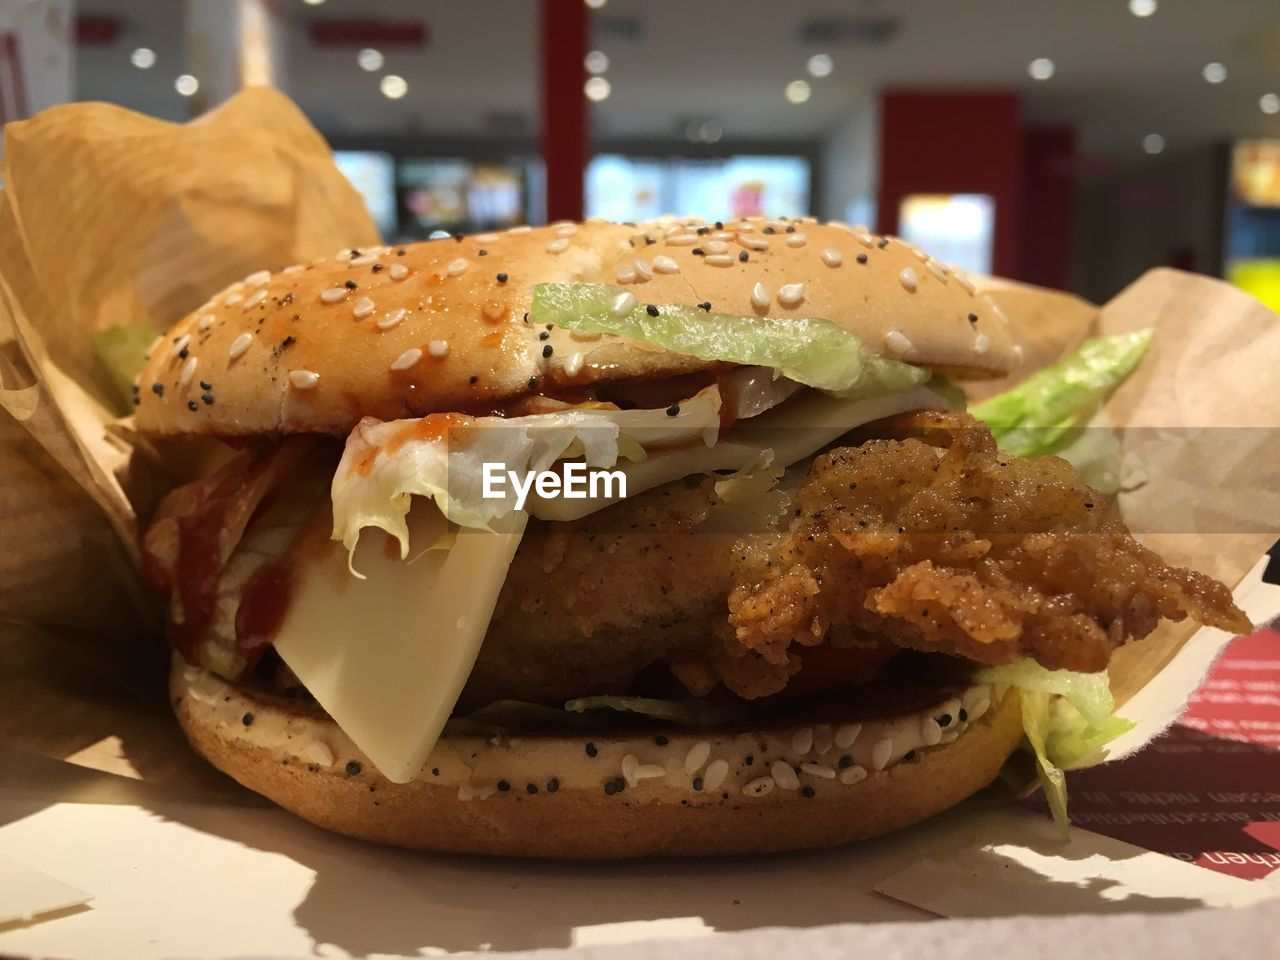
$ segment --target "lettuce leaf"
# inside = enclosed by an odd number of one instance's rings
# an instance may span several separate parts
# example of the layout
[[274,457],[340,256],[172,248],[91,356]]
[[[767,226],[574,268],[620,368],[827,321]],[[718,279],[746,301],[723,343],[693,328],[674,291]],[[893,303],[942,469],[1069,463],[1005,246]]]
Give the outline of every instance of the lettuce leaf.
[[112,326],[96,333],[93,338],[93,352],[104,373],[111,389],[112,396],[122,413],[131,409],[133,385],[144,365],[147,351],[157,338],[155,331],[150,327],[134,324]]
[[1072,439],[1073,429],[1089,420],[1110,392],[1130,375],[1146,351],[1154,334],[1154,327],[1139,331],[1086,341],[1074,355],[1035,373],[1016,386],[971,408],[970,413],[987,424],[1001,448],[1018,456],[1036,456],[1051,453]]
[[1063,838],[1067,840],[1069,827],[1065,770],[1079,765],[1106,744],[1133,727],[1132,722],[1114,715],[1115,706],[1106,672],[1088,674],[1064,670],[1050,670],[1028,658],[1006,665],[986,668],[977,674],[977,681],[1012,686],[1019,690],[1023,726],[1028,744],[1035,755],[1038,775],[1055,821]]
[[802,317],[748,317],[708,312],[692,306],[636,304],[631,310],[618,314],[612,308],[621,290],[604,284],[537,284],[529,314],[532,324],[551,323],[575,331],[615,334],[651,343],[679,354],[709,360],[772,368],[792,380],[841,397],[868,397],[899,391],[925,382],[931,376],[929,370],[871,354],[859,338],[827,320]]

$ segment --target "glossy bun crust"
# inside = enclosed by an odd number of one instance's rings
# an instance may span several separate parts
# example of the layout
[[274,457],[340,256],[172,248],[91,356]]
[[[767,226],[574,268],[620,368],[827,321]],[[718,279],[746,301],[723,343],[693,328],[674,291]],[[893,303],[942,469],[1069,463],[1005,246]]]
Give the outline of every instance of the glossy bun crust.
[[643,303],[710,304],[714,312],[826,317],[859,336],[870,350],[962,377],[1001,376],[1012,363],[1014,347],[999,311],[964,277],[904,243],[840,225],[804,220],[751,220],[718,225],[676,220],[633,226],[592,221],[436,240],[402,246],[345,250],[309,265],[259,272],[223,291],[172,328],[152,346],[138,384],[137,426],[145,433],[235,436],[282,433],[346,434],[363,416],[392,419],[436,412],[484,412],[531,394],[571,394],[576,388],[615,381],[656,379],[704,369],[710,364],[609,335],[588,339],[555,328],[547,338],[525,319],[534,285],[545,282],[595,282],[622,285]]
[[[754,796],[745,785],[771,770],[769,758],[793,751],[797,728],[728,733],[673,732],[669,735],[597,736],[446,737],[439,742],[419,780],[400,785],[382,778],[328,717],[233,687],[176,659],[169,686],[176,714],[191,744],[212,764],[248,788],[321,827],[365,840],[437,852],[561,859],[619,859],[652,856],[723,855],[830,847],[902,829],[951,807],[992,782],[1023,736],[1017,695],[1009,692],[951,742],[920,749],[917,754],[852,784],[799,771],[804,783]],[[619,772],[641,760],[649,769],[664,763],[667,774],[628,787]],[[717,756],[733,760],[714,788],[708,782]],[[701,751],[699,766],[689,773],[689,755]],[[468,785],[479,778],[488,784],[482,791]]]

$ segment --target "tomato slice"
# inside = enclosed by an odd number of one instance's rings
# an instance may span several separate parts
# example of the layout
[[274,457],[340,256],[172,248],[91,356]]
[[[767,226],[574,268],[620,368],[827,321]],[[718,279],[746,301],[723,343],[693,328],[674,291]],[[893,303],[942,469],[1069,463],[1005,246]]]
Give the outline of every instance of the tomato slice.
[[893,644],[885,641],[873,646],[834,647],[827,645],[811,647],[793,647],[802,660],[801,670],[791,678],[783,690],[767,699],[784,699],[834,688],[843,684],[866,680],[900,649]]

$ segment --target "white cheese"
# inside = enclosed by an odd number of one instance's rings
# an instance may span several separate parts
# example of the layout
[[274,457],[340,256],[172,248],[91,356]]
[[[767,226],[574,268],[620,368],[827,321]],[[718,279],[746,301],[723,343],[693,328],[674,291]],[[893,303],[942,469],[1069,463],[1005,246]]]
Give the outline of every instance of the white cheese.
[[397,545],[381,530],[365,529],[353,561],[363,580],[350,573],[346,549],[334,542],[306,557],[294,568],[291,603],[274,645],[279,654],[311,694],[386,778],[401,784],[417,776],[441,732],[472,669],[528,517],[522,513],[504,518],[504,532],[461,529],[449,549],[427,549],[448,532],[446,522],[431,501],[418,497],[409,516],[411,560],[401,562]]

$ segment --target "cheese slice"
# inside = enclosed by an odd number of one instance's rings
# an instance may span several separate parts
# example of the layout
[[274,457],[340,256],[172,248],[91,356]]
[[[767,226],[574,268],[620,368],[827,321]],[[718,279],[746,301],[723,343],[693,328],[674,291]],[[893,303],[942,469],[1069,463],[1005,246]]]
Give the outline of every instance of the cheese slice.
[[498,532],[459,528],[449,549],[426,549],[448,534],[448,525],[432,501],[417,497],[408,518],[412,559],[401,562],[397,543],[380,530],[366,529],[355,552],[354,566],[365,579],[352,575],[344,546],[331,541],[302,559],[293,570],[292,594],[285,619],[273,643],[278,653],[310,693],[386,778],[399,784],[412,780],[424,766],[467,680],[489,626],[496,600],[524,531],[527,515],[519,512],[500,519]]

